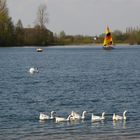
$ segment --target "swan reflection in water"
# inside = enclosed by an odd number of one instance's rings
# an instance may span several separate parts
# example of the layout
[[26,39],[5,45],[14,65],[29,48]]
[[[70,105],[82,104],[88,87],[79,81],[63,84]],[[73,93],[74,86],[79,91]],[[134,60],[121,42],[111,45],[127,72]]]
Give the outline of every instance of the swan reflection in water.
[[122,120],[124,121],[113,121],[113,127],[116,128],[121,128],[126,129],[126,120]]

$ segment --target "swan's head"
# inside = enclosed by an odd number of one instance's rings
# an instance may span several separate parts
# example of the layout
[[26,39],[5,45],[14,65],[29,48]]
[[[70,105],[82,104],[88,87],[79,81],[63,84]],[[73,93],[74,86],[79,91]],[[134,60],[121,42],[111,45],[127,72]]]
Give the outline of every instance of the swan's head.
[[123,119],[126,120],[127,119],[126,114],[127,110],[125,110],[123,114]]
[[127,111],[126,109],[124,112],[124,115]]
[[114,112],[113,115],[114,118],[116,116]]
[[56,112],[55,111],[51,111],[51,114],[56,114]]
[[87,114],[87,111],[83,111],[83,114]]
[[83,111],[82,116],[83,120],[84,119],[87,113],[87,111]]
[[49,118],[54,119],[56,116],[56,112],[55,111],[51,111],[51,117]]

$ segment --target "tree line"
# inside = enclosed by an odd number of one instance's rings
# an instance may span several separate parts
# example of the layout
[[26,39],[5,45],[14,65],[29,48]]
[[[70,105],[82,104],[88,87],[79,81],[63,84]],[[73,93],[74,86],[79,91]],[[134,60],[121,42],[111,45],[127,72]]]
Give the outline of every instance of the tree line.
[[[135,28],[131,27],[127,27],[125,32],[119,31],[121,30],[116,30],[113,32],[112,33],[113,40],[115,44],[120,43],[126,43],[132,45],[136,45],[134,44],[140,45],[140,28],[138,27],[133,27]],[[104,38],[104,34],[100,34],[102,35],[99,35],[99,43],[100,41],[102,42]]]
[[33,28],[29,27],[28,28],[24,28],[21,20],[19,19],[15,25],[14,24],[12,21],[12,19],[9,15],[9,12],[7,7],[6,0],[0,0],[0,46],[16,46],[33,45],[49,45],[53,43],[53,33],[49,30],[46,28],[47,18],[47,14],[46,9],[47,9],[45,5],[40,5],[38,8],[37,15],[34,27]]
[[[55,38],[57,39],[55,39],[58,43],[59,44],[65,44],[63,45],[68,44],[91,44],[93,43],[98,44],[102,44],[105,36],[105,33],[101,34],[97,36],[91,36],[75,35],[76,36],[66,35],[64,31],[63,30],[62,33],[61,31],[59,36],[58,34]],[[119,44],[117,43],[122,44],[120,43],[125,44],[136,45],[134,44],[140,45],[140,30],[137,26],[136,28],[128,27],[125,32],[119,31],[121,30],[116,30],[111,33],[113,38],[113,43],[115,44]]]
[[[58,34],[54,33],[48,29],[47,29],[46,25],[48,21],[47,8],[45,5],[40,5],[38,8],[37,14],[34,27],[32,27],[24,28],[21,20],[19,19],[15,25],[12,21],[12,19],[9,15],[9,11],[7,5],[6,0],[0,0],[0,46],[23,46],[27,45],[30,46],[34,45],[39,46],[56,45],[60,45],[79,44],[87,44],[98,43],[102,43],[104,38],[104,34],[101,34],[97,36],[72,35],[68,35],[63,31],[62,31]],[[130,27],[128,29],[127,27],[125,32],[123,32],[119,30],[112,32],[113,39],[116,44],[119,43],[127,43],[132,45],[135,44],[140,44],[140,29],[137,27],[134,28]]]

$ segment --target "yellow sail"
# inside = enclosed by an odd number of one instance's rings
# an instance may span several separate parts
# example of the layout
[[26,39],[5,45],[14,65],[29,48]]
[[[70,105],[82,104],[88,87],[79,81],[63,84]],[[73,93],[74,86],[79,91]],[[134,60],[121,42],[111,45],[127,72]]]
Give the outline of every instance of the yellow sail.
[[113,41],[111,33],[109,29],[109,27],[106,28],[105,36],[103,44],[104,47],[108,47],[112,45],[113,45]]

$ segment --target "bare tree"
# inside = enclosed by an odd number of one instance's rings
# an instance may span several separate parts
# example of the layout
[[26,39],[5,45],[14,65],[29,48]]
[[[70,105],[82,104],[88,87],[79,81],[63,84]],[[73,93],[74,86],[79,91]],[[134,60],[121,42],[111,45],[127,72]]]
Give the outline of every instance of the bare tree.
[[46,24],[48,21],[47,7],[46,5],[42,4],[38,7],[37,15],[36,24],[37,25],[38,25],[42,28],[46,28]]
[[0,16],[8,16],[8,9],[6,4],[6,0],[0,0]]

